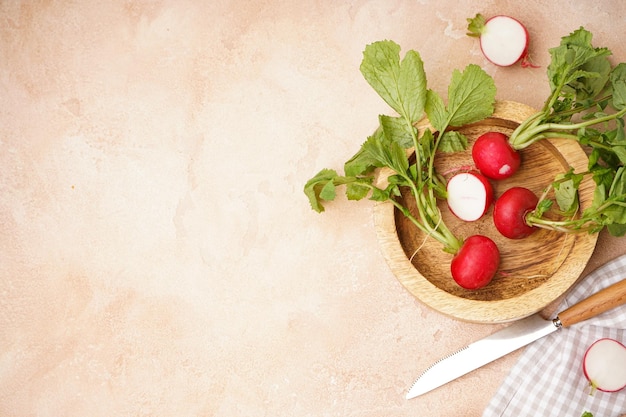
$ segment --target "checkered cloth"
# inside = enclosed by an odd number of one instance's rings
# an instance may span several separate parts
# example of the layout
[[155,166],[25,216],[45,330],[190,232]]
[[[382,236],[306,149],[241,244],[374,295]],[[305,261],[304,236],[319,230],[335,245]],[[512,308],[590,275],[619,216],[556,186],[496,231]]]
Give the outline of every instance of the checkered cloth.
[[[626,389],[615,393],[606,393],[599,391],[590,396],[590,388],[582,370],[582,359],[587,348],[597,339],[607,337],[626,343],[626,304],[596,317],[550,334],[526,347],[483,413],[483,417],[535,417],[539,416],[572,417],[580,417],[586,411],[591,412],[594,417],[618,417],[626,413]],[[583,279],[570,293],[559,306],[558,311],[561,311],[601,289],[626,278],[626,254],[602,266]]]

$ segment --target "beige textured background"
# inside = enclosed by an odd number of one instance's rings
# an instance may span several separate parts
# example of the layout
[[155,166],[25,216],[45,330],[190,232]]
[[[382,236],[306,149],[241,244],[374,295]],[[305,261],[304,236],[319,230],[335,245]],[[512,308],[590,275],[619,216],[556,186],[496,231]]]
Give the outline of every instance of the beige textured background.
[[[511,355],[423,397],[407,402],[403,396],[417,374],[437,358],[495,330],[498,326],[467,324],[446,318],[420,305],[400,286],[383,261],[376,240],[369,201],[350,203],[340,200],[321,216],[311,211],[301,190],[305,181],[322,167],[340,168],[376,125],[375,115],[389,111],[361,77],[358,69],[365,44],[391,38],[407,49],[417,49],[424,59],[431,89],[445,92],[452,70],[475,62],[495,77],[499,98],[540,106],[549,91],[545,77],[549,48],[581,24],[595,34],[595,43],[613,49],[616,60],[626,60],[622,1],[471,1],[467,0],[373,1],[30,1],[0,0],[0,417],[42,416],[478,416],[516,358]],[[483,60],[476,41],[465,36],[466,17],[510,13],[525,22],[532,35],[531,56],[540,69],[497,68]],[[590,269],[625,251],[624,240],[602,237]]]

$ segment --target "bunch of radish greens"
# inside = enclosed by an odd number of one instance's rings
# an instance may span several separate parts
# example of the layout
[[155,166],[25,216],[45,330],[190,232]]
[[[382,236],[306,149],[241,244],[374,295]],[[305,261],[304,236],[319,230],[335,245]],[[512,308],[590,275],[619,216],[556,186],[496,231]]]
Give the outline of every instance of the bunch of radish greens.
[[[435,171],[434,163],[437,152],[451,152],[465,150],[468,145],[467,138],[457,131],[446,129],[451,126],[460,126],[482,120],[492,115],[494,111],[496,88],[492,78],[477,65],[468,65],[463,72],[454,71],[448,88],[447,107],[438,93],[428,89],[423,63],[418,52],[410,49],[400,61],[400,46],[391,41],[380,41],[366,46],[360,69],[365,79],[387,104],[397,112],[398,116],[379,115],[379,127],[363,144],[359,150],[344,166],[345,175],[340,175],[333,169],[323,169],[306,183],[304,189],[313,209],[319,212],[324,211],[323,201],[331,201],[336,197],[336,186],[345,185],[348,199],[359,200],[367,196],[376,201],[389,201],[409,219],[417,228],[443,245],[443,250],[455,255],[451,270],[453,278],[459,282],[472,277],[472,281],[482,283],[491,280],[499,265],[499,251],[491,239],[479,235],[463,240],[454,235],[442,220],[442,215],[437,205],[438,199],[445,198],[446,188],[445,180]],[[407,187],[415,200],[417,211],[415,215],[399,202],[400,187]],[[375,169],[383,167],[391,169],[395,174],[388,177],[388,185],[383,189],[375,185]],[[420,133],[414,125],[424,118],[425,112],[434,130],[427,129]],[[410,147],[414,149],[415,160],[408,157]],[[477,256],[482,262],[476,262]]]
[[[569,138],[577,141],[589,152],[589,163],[587,172],[568,172],[560,174],[540,198],[535,210],[526,214],[525,220],[528,225],[566,232],[598,232],[606,227],[613,236],[623,236],[626,232],[626,176],[623,171],[626,160],[626,136],[624,132],[624,116],[626,112],[626,62],[612,66],[609,60],[611,53],[607,48],[595,48],[592,44],[592,34],[581,28],[562,38],[560,46],[550,49],[551,60],[547,72],[551,92],[542,109],[519,125],[510,136],[508,142],[516,152],[544,138]],[[591,177],[596,185],[592,206],[580,213],[579,217],[561,221],[551,221],[544,215],[553,208],[554,202],[546,197],[548,189],[554,189],[559,212],[572,215],[579,210],[577,191],[584,177]]]

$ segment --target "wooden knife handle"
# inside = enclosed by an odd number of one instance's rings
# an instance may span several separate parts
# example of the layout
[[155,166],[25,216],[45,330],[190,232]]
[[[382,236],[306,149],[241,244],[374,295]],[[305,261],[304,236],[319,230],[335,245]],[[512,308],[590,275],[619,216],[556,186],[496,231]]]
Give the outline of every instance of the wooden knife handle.
[[567,327],[596,316],[602,313],[622,305],[626,303],[626,279],[623,280],[600,291],[559,313],[557,317],[563,327]]

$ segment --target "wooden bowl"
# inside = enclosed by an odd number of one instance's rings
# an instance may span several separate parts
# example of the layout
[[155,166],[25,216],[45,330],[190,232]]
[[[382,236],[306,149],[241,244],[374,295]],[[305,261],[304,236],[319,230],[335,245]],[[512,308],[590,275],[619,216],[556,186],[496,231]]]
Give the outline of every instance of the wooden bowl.
[[[594,251],[598,235],[585,233],[569,234],[540,229],[526,239],[512,240],[501,236],[492,223],[492,206],[483,218],[475,222],[463,222],[450,213],[445,201],[441,201],[439,207],[448,226],[457,237],[465,238],[473,234],[482,234],[494,239],[501,252],[500,271],[488,286],[478,290],[466,290],[457,285],[451,277],[449,269],[452,255],[444,252],[440,243],[424,235],[389,202],[379,203],[374,206],[374,218],[378,239],[384,256],[393,273],[406,289],[424,304],[448,316],[464,321],[480,323],[497,323],[513,321],[536,313],[558,298],[576,282]],[[531,189],[539,196],[554,179],[556,174],[567,171],[572,166],[577,173],[587,169],[588,157],[577,142],[565,139],[541,140],[521,151],[522,165],[516,174],[504,181],[492,181],[496,198],[508,188],[518,185]],[[470,146],[480,135],[488,131],[498,131],[510,135],[519,124],[537,110],[516,102],[498,102],[493,117],[460,129],[469,139],[468,151],[441,155],[436,162],[438,172],[443,173],[454,168],[473,165]],[[594,184],[589,180],[580,185],[579,194],[582,211],[591,205],[593,197]],[[378,181],[381,185],[392,172],[386,168],[379,172]],[[409,208],[414,208],[410,194],[403,194],[402,199]],[[427,119],[418,125],[421,130],[429,126]]]

